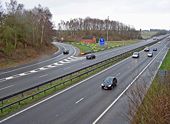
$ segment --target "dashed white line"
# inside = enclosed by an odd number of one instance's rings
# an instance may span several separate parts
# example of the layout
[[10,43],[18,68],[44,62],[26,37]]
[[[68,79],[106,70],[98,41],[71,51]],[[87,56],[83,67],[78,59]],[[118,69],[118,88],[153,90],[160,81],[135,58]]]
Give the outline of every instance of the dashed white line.
[[27,74],[24,73],[22,73],[18,75],[22,76],[25,76]]
[[32,73],[36,73],[38,71],[33,70],[29,71]]
[[85,98],[83,98],[79,99],[79,100],[74,103],[77,104],[83,100]]
[[42,68],[38,68],[41,70],[46,70],[48,68],[40,67]]
[[4,79],[8,80],[13,79],[15,77],[11,76]]
[[52,63],[55,65],[64,65],[59,63],[55,62],[57,63]]
[[8,86],[0,89],[1,90],[3,90],[14,86],[15,85],[10,85]]
[[69,62],[59,61],[60,63],[65,64],[63,63],[67,63]]
[[45,67],[51,68],[56,67],[52,65],[48,65],[48,66]]
[[119,96],[106,108],[104,112],[100,114],[100,116],[91,124],[96,124],[110,109],[121,97],[129,88],[130,86],[131,88],[131,86],[139,77],[152,63],[158,56],[162,51],[165,47],[163,47],[163,48],[150,62],[136,77],[135,78],[123,91],[124,92],[121,92]]
[[49,75],[47,74],[39,76],[41,78]]

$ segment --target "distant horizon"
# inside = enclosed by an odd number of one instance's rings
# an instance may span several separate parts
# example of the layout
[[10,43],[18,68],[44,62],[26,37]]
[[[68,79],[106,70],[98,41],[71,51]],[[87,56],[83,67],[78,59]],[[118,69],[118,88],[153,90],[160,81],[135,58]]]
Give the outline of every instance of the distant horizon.
[[[30,9],[36,6],[38,6],[38,4],[42,5],[44,7],[48,7],[53,15],[52,20],[56,27],[61,20],[67,21],[74,18],[84,18],[88,17],[102,19],[107,19],[109,15],[110,20],[118,21],[124,24],[129,25],[133,27],[138,30],[142,29],[143,30],[157,29],[170,30],[170,9],[169,4],[170,6],[170,1],[168,0],[151,0],[147,1],[139,0],[104,0],[106,1],[100,0],[71,0],[73,1],[67,0],[61,0],[63,1],[57,0],[33,0],[17,0],[19,4],[20,3],[23,3],[26,9]],[[9,0],[5,0],[1,3],[9,2]]]

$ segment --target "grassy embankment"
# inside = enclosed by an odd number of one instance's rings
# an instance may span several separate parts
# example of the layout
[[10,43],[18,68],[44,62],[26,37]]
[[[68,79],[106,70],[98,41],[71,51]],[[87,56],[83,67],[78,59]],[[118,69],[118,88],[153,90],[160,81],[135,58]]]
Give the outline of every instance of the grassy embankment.
[[169,51],[160,68],[160,71],[165,71],[169,72],[165,75],[157,75],[154,80],[147,93],[144,98],[143,102],[142,103],[138,108],[137,112],[134,118],[133,119],[132,124],[169,124],[170,122],[170,72],[170,51]]
[[37,59],[39,59],[44,58],[52,54],[57,51],[57,47],[56,49],[55,47],[51,45],[52,46],[45,46],[40,49],[40,48],[37,49],[32,47],[24,48],[19,48],[14,51],[10,56],[5,55],[0,53],[0,69],[12,67],[22,64],[31,62]]
[[96,52],[108,49],[115,48],[115,47],[119,47],[135,43],[138,41],[136,40],[128,40],[126,41],[110,41],[106,42],[106,45],[102,47],[101,46],[100,47],[98,43],[88,44],[87,44],[80,42],[70,42],[70,43],[78,48],[79,48],[81,53],[92,52]]

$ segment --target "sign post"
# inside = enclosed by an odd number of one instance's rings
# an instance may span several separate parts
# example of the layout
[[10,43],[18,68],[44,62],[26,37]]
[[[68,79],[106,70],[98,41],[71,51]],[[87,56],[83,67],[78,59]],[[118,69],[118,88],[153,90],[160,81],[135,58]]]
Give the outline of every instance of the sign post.
[[104,46],[105,44],[105,40],[102,36],[99,41],[100,46]]

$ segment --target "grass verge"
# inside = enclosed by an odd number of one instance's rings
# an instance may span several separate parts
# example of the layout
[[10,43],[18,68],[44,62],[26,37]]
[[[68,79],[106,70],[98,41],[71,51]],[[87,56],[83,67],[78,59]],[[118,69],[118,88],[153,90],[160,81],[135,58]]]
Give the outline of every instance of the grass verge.
[[129,114],[133,116],[135,112],[135,114],[134,118],[132,120],[132,124],[169,124],[170,120],[170,67],[170,51],[169,51],[161,66],[161,67],[157,75],[151,85],[149,89],[144,97],[144,100],[142,95],[145,91],[146,93],[146,87],[144,88],[136,88],[139,90],[133,91],[135,95],[133,96],[137,96],[138,100],[131,100],[130,104],[131,108],[130,106],[131,109]]
[[119,47],[132,44],[137,42],[137,40],[127,40],[125,41],[107,41],[105,46],[101,46],[97,43],[87,44],[80,42],[67,42],[69,43],[78,48],[79,48],[81,53],[96,52],[105,50],[117,47]]
[[160,68],[162,70],[170,70],[170,50],[169,50],[166,56],[166,57],[163,62]]

